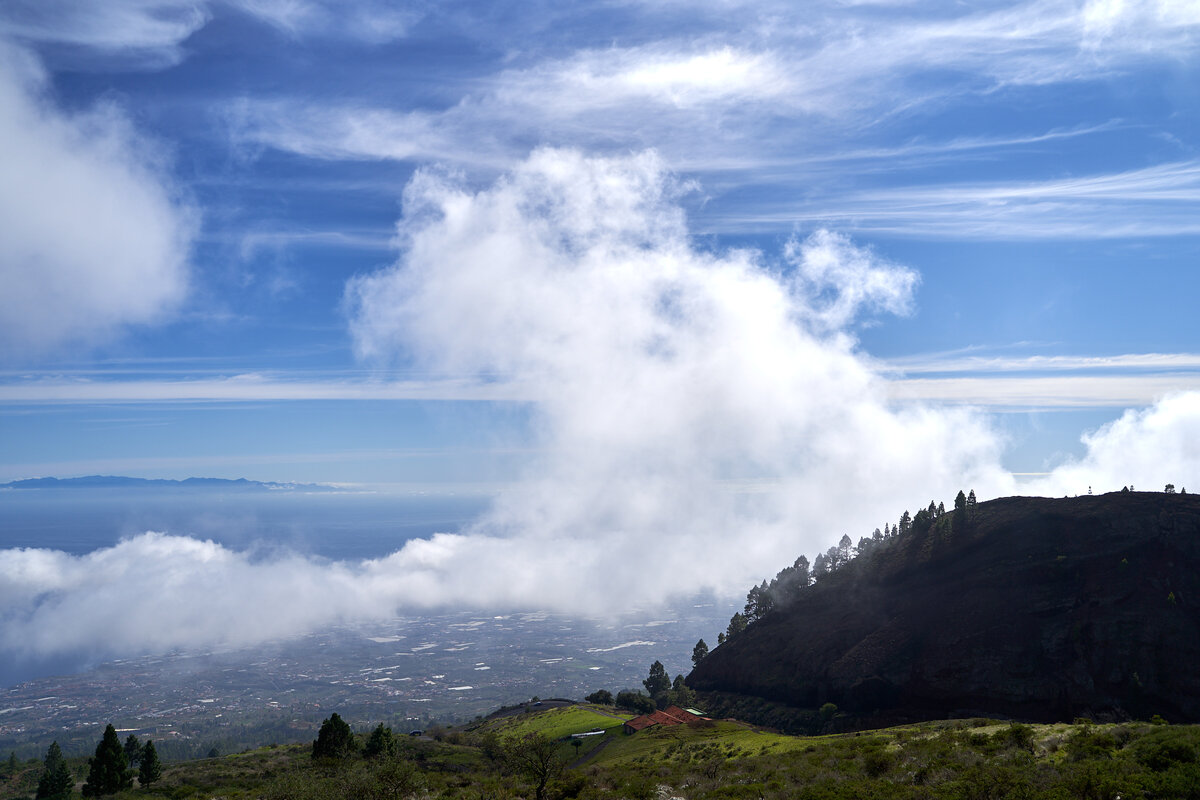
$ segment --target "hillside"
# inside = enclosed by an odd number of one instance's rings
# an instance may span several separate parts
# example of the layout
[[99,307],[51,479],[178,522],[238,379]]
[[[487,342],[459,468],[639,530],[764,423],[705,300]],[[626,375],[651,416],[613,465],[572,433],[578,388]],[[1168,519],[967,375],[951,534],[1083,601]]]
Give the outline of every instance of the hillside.
[[[766,800],[883,797],[905,800],[976,797],[1064,798],[1155,797],[1192,798],[1200,796],[1200,727],[1140,723],[1024,725],[981,719],[929,722],[862,733],[808,737],[787,736],[731,721],[648,729],[631,736],[620,733],[620,712],[610,706],[572,705],[539,711],[529,704],[459,729],[431,731],[429,736],[398,736],[390,752],[366,757],[369,725],[359,725],[354,750],[341,758],[312,759],[312,745],[272,746],[233,755],[167,764],[159,782],[113,794],[114,800],[178,800],[220,797],[229,800],[395,800],[406,798],[474,798],[616,800],[679,796],[691,800]],[[33,797],[41,767],[34,761],[19,764],[13,773],[0,766],[0,800]],[[545,759],[534,765],[521,757],[529,740],[545,743]],[[83,758],[69,762],[78,786],[89,770]],[[574,748],[570,734],[599,730],[606,731]]]
[[698,690],[754,697],[809,710],[831,702],[863,724],[996,713],[1026,720],[1069,720],[1085,714],[1104,719],[1147,718],[1156,713],[1172,721],[1200,721],[1200,547],[1200,499],[1192,495],[1124,492],[1067,499],[1005,498],[975,505],[966,524],[953,525],[953,513],[940,518],[928,531],[891,538],[798,593],[793,602],[768,613],[709,654],[688,677],[688,684]]

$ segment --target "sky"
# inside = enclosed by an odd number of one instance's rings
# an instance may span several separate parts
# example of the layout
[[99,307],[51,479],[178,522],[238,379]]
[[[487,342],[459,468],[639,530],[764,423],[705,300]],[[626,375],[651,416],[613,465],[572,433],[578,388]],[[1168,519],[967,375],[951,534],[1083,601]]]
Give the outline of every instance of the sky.
[[[51,475],[207,476],[497,494],[494,506],[470,531],[408,544],[384,563],[306,566],[334,583],[375,575],[378,593],[353,605],[544,603],[549,594],[592,608],[614,587],[578,578],[578,565],[608,575],[635,552],[661,568],[696,572],[698,551],[723,574],[710,587],[726,593],[850,532],[856,538],[907,509],[974,487],[982,498],[1200,484],[1200,150],[1200,1],[1117,0],[959,3],[835,0],[812,2],[387,3],[308,0],[8,0],[0,15],[0,481]],[[89,563],[48,550],[7,553],[7,591],[27,608],[21,627],[50,612],[39,594]],[[185,530],[125,542],[169,563],[215,563]],[[498,566],[557,565],[565,576],[530,589],[490,579]]]

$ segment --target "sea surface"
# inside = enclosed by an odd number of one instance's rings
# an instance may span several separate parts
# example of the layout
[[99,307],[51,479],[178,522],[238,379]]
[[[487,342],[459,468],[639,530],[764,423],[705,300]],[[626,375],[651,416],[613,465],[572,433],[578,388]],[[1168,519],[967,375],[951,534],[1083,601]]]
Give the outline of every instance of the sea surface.
[[492,498],[486,495],[435,493],[268,491],[232,492],[217,490],[141,489],[127,490],[71,488],[0,491],[0,548],[49,548],[78,555],[114,545],[124,538],[151,531],[209,539],[237,550],[268,550],[282,548],[334,560],[357,560],[387,556],[408,541],[441,532],[457,532],[484,513]]

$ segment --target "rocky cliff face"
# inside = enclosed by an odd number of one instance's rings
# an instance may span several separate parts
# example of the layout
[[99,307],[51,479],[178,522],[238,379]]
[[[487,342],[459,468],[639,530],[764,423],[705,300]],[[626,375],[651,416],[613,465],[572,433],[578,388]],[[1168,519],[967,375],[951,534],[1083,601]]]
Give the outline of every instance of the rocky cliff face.
[[808,589],[788,608],[776,610],[713,651],[687,679],[692,688],[748,695],[807,709],[832,701],[843,711],[878,720],[997,714],[1033,720],[1069,720],[1079,715],[1147,717],[1159,713],[1171,721],[1200,721],[1200,496],[1154,493],[1115,493],[1069,499],[1007,498],[979,504],[967,526],[939,525],[925,535],[900,537],[855,560]]

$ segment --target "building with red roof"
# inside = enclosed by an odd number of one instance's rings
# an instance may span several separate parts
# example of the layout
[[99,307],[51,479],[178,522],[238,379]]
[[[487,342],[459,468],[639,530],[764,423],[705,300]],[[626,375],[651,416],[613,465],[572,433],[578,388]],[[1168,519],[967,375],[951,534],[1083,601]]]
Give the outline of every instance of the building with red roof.
[[691,724],[707,718],[697,711],[685,709],[672,705],[665,709],[658,710],[626,721],[623,726],[623,731],[627,734],[632,734],[650,727],[657,725],[666,727],[681,724]]

